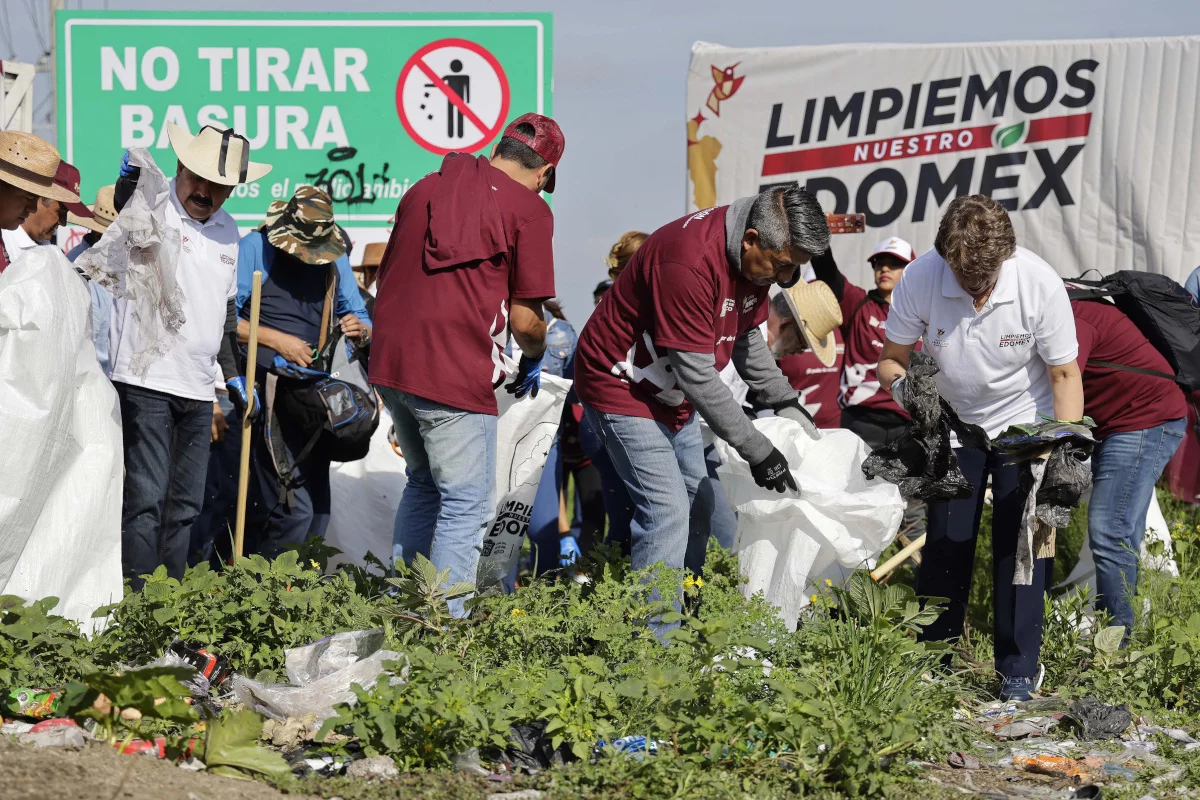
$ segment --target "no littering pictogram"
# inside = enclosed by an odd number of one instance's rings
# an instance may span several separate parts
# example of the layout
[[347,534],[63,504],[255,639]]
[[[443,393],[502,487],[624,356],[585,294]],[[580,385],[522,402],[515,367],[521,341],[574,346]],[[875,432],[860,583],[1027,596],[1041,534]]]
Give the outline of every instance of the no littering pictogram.
[[401,70],[396,87],[396,104],[398,116],[405,130],[414,141],[426,150],[441,155],[453,152],[475,152],[491,142],[500,132],[507,116],[510,100],[510,88],[504,70],[493,54],[475,42],[463,39],[451,38],[431,42],[412,55]]

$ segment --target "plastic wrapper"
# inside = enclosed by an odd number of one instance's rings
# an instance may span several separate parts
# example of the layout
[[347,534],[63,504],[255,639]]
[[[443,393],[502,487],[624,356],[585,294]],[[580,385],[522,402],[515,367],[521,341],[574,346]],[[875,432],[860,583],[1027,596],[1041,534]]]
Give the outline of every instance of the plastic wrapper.
[[848,430],[826,430],[819,441],[810,438],[797,422],[779,416],[755,420],[754,425],[783,453],[800,488],[800,496],[779,493],[756,486],[748,463],[723,441],[716,443],[724,464],[717,470],[731,506],[738,514],[738,532],[735,546],[744,578],[743,593],[748,597],[760,592],[777,608],[788,627],[794,630],[800,613],[815,590],[815,585],[825,578],[841,582],[852,570],[873,568],[880,553],[894,540],[907,506],[895,484],[865,477],[862,466],[870,450],[860,438]]
[[[303,682],[291,684],[267,684],[239,675],[233,677],[233,689],[237,698],[248,707],[276,720],[315,714],[317,725],[334,715],[334,705],[354,702],[355,696],[350,687],[355,684],[367,689],[373,687],[380,676],[387,674],[383,664],[394,661],[406,661],[401,653],[379,649],[364,653],[373,641],[376,649],[382,644],[382,633],[378,631],[358,631],[335,635],[306,646],[285,651],[285,661],[290,681],[294,675]],[[394,682],[404,680],[407,674],[406,665],[398,674],[390,679]]]
[[138,325],[138,341],[131,362],[133,374],[145,378],[151,364],[175,346],[185,321],[183,308],[184,296],[176,278],[182,239],[180,231],[169,223],[170,183],[146,148],[133,148],[129,151],[131,164],[141,169],[136,189],[127,203],[97,243],[79,256],[74,265],[98,284],[109,290],[117,302],[117,313],[122,314],[126,303],[132,303],[132,314]]

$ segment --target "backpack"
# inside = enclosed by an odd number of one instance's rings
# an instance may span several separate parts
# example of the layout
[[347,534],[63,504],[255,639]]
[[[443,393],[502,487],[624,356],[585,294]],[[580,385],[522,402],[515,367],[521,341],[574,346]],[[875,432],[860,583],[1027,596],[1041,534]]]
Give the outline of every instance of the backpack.
[[1164,275],[1135,271],[1119,271],[1096,281],[1070,279],[1066,282],[1083,288],[1067,288],[1070,300],[1094,300],[1110,296],[1118,309],[1126,315],[1164,357],[1175,371],[1173,375],[1101,361],[1091,362],[1109,368],[1167,378],[1175,381],[1188,391],[1200,390],[1200,311],[1190,293],[1180,285]]

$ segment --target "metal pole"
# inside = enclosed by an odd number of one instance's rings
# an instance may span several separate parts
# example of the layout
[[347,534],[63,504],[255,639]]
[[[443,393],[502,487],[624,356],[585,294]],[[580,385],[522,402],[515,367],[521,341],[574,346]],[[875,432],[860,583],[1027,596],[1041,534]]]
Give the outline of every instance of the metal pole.
[[250,396],[250,403],[242,421],[242,433],[239,474],[234,550],[236,559],[242,557],[243,550],[248,488],[252,430],[250,420],[251,410],[254,405],[256,369],[262,274],[261,270],[255,270],[252,276],[251,304],[247,356],[246,379],[247,390]]

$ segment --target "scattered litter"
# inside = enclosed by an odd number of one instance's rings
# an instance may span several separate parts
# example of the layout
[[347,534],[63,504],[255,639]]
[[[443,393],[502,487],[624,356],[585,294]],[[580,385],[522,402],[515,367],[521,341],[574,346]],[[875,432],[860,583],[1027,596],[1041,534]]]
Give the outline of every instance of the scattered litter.
[[545,735],[546,720],[530,722],[510,727],[510,745],[505,752],[505,757],[515,767],[522,769],[531,774],[565,763],[565,744],[555,749],[550,736]]
[[1165,728],[1160,726],[1150,725],[1138,725],[1137,732],[1143,736],[1149,736],[1155,734],[1161,734],[1184,746],[1185,751],[1200,749],[1200,742],[1183,730],[1178,728]]
[[1111,776],[1120,777],[1132,781],[1137,780],[1137,772],[1133,769],[1113,761],[1105,761],[1103,765],[1102,773],[1107,776]]
[[0,734],[11,735],[18,735],[26,733],[33,727],[33,723],[17,720],[3,723],[0,727]]
[[210,689],[218,687],[229,675],[229,664],[226,658],[210,653],[200,645],[182,641],[177,639],[172,642],[160,658],[145,667],[180,667],[192,669],[195,673],[193,677],[181,683],[191,691],[193,697],[208,701]]
[[62,747],[76,749],[84,747],[90,736],[71,719],[50,719],[33,725],[28,731],[19,735],[18,740],[23,744],[33,744],[39,747]]
[[1133,718],[1126,705],[1111,706],[1091,698],[1086,698],[1072,703],[1068,716],[1078,724],[1082,732],[1082,738],[1089,740],[1111,739],[1120,736],[1133,722]]
[[[633,735],[615,739],[610,745],[616,752],[627,755],[631,755],[648,752],[651,756],[657,754],[659,742],[649,739],[644,735]],[[596,745],[593,752],[600,753],[610,744],[602,739]]]
[[352,762],[346,770],[346,776],[353,778],[375,780],[384,780],[399,777],[399,771],[390,757],[384,756],[376,756]]
[[1083,780],[1089,780],[1090,776],[1079,761],[1067,757],[1043,754],[1036,754],[1031,756],[1014,755],[1013,760],[1015,766],[1028,772],[1049,775],[1055,777]]
[[948,755],[947,762],[949,766],[956,769],[977,770],[981,767],[979,760],[974,756],[960,752],[956,752]]
[[317,718],[315,714],[310,713],[300,717],[289,717],[284,720],[266,719],[263,726],[263,738],[270,741],[276,747],[288,747],[295,746],[304,742],[312,741],[318,729]]
[[287,761],[294,775],[301,777],[314,774],[324,777],[330,777],[342,773],[351,761],[348,757],[325,754],[321,755],[307,755],[302,752]]
[[[382,631],[356,631],[334,635],[304,647],[285,650],[285,666],[291,685],[265,684],[240,675],[233,675],[233,690],[238,699],[248,707],[276,720],[285,720],[289,717],[314,716],[318,724],[335,715],[333,705],[354,702],[355,697],[349,686],[356,683],[365,689],[373,687],[379,676],[385,673],[384,662],[406,660],[402,654],[377,648],[382,644]],[[393,683],[402,682],[407,676],[407,663],[398,675],[392,678]],[[372,647],[376,648],[363,656]]]
[[186,771],[190,771],[197,772],[205,770],[207,767],[203,761],[190,756],[179,762],[178,766]]
[[472,747],[458,754],[452,760],[452,764],[457,770],[483,777],[491,776],[492,772],[485,768],[482,764],[478,747]]
[[999,739],[1014,739],[1043,736],[1047,734],[1050,730],[1058,725],[1063,715],[1059,714],[1050,716],[1038,716],[1010,722],[997,724],[992,733]]
[[5,711],[15,716],[37,719],[43,719],[56,716],[61,708],[62,692],[45,689],[18,688],[9,691],[7,698],[3,704]]
[[487,800],[540,800],[544,795],[543,791],[532,789],[526,789],[517,791],[504,793],[495,793],[487,795]]

